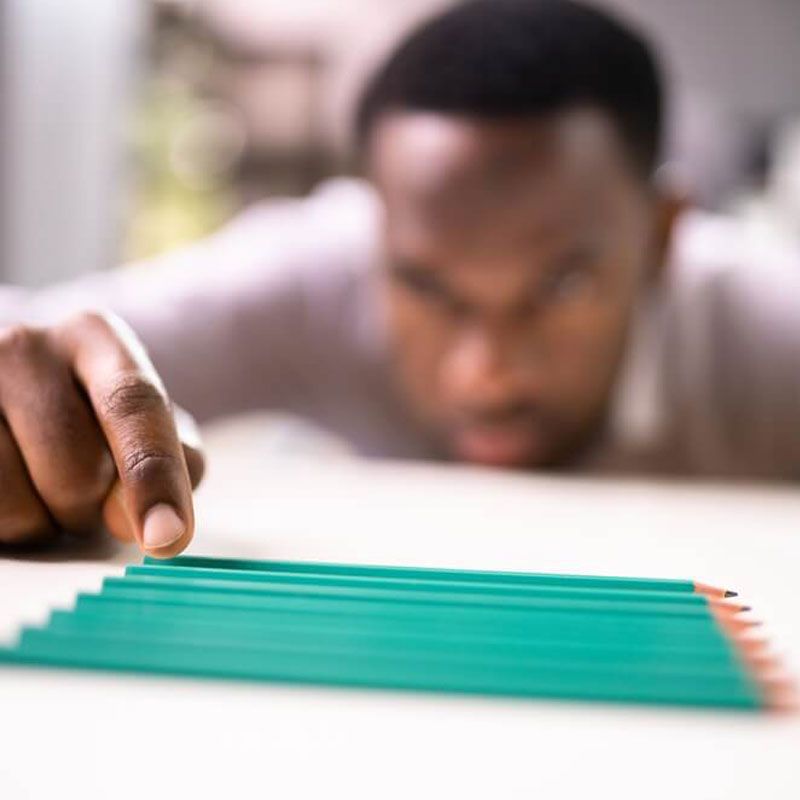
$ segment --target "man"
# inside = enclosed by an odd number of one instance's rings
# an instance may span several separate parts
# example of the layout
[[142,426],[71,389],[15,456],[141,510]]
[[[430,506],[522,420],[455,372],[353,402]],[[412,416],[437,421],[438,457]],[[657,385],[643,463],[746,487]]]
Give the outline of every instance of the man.
[[8,288],[0,296],[0,541],[17,545],[100,526],[160,557],[183,550],[193,534],[191,490],[202,474],[202,458],[185,419],[173,419],[171,399],[202,419],[258,407],[295,411],[344,436],[366,455],[457,459],[501,467],[655,471],[688,474],[793,478],[800,472],[800,264],[751,253],[730,223],[683,213],[656,180],[661,123],[661,88],[653,56],[639,37],[606,15],[567,1],[475,0],[432,20],[408,39],[369,83],[358,112],[358,139],[368,181],[329,182],[308,199],[268,204],[249,212],[211,240],[159,261],[32,294]]

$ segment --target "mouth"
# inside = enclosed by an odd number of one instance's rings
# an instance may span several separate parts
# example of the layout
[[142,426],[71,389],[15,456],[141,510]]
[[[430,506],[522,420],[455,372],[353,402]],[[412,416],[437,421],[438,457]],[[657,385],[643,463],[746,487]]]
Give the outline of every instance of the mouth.
[[545,443],[543,431],[539,425],[513,423],[515,424],[467,424],[455,432],[452,440],[454,453],[459,460],[480,465],[511,468],[531,465],[539,462],[543,456]]

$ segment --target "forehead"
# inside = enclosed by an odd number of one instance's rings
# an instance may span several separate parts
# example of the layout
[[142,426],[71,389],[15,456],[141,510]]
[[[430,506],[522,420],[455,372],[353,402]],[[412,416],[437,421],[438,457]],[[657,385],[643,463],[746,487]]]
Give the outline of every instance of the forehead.
[[369,170],[386,206],[390,242],[409,248],[453,247],[476,253],[483,249],[514,248],[524,244],[555,242],[578,234],[590,236],[606,227],[622,203],[637,187],[637,179],[628,164],[611,122],[597,111],[578,109],[545,117],[492,121],[422,112],[400,112],[385,116],[375,128],[369,150]]

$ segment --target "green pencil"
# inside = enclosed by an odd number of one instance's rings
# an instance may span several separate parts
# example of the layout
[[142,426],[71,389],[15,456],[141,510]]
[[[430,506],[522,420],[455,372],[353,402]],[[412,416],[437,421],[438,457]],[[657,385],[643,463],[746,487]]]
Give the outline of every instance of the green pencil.
[[26,630],[20,646],[16,651],[0,653],[0,659],[8,662],[215,677],[372,687],[539,697],[570,698],[720,706],[748,709],[761,707],[763,699],[757,685],[741,674],[716,674],[659,675],[631,672],[625,669],[600,671],[588,676],[583,672],[525,670],[516,665],[509,666],[456,663],[446,659],[401,658],[393,654],[378,655],[336,654],[332,656],[311,658],[305,653],[271,651],[268,658],[260,647],[214,648],[203,645],[160,643],[145,647],[138,641],[111,641],[104,637],[55,637],[44,630]]
[[339,601],[292,597],[286,598],[233,596],[214,593],[181,592],[109,586],[103,596],[129,599],[139,603],[161,604],[167,614],[175,606],[216,608],[229,616],[247,613],[262,616],[297,614],[353,619],[360,617],[380,620],[387,626],[425,626],[432,630],[446,631],[456,627],[473,632],[503,631],[507,635],[531,636],[536,632],[558,632],[562,636],[579,636],[585,639],[607,637],[623,638],[634,633],[650,632],[652,636],[683,637],[687,642],[723,634],[711,616],[671,617],[664,616],[652,618],[644,615],[582,614],[566,611],[554,611],[535,613],[513,609],[470,608],[449,606],[414,606],[363,601]]
[[424,607],[441,605],[488,610],[494,614],[521,612],[533,614],[554,611],[567,613],[660,616],[687,618],[708,616],[709,610],[705,599],[698,597],[689,602],[666,604],[648,601],[637,594],[629,595],[628,599],[597,601],[589,599],[576,600],[557,597],[488,597],[480,594],[451,594],[435,592],[407,591],[400,592],[369,587],[359,588],[315,586],[298,587],[279,585],[265,587],[257,583],[189,579],[177,580],[147,576],[127,576],[123,578],[107,578],[104,582],[104,592],[141,591],[151,597],[167,596],[171,594],[189,594],[200,603],[224,602],[229,598],[234,602],[250,600],[269,603],[278,598],[288,603],[321,602],[333,601],[348,604],[358,603],[377,606],[417,606]]
[[453,653],[462,655],[491,653],[494,657],[556,659],[567,662],[612,663],[638,665],[675,665],[721,664],[738,667],[741,663],[739,654],[725,643],[714,640],[703,647],[674,647],[663,641],[643,648],[639,642],[579,641],[535,638],[527,639],[464,635],[458,629],[437,636],[423,630],[395,631],[376,624],[367,628],[347,625],[325,626],[314,620],[291,621],[275,620],[273,624],[220,624],[219,620],[209,619],[202,613],[187,615],[149,613],[137,615],[115,613],[104,610],[85,612],[54,611],[46,629],[63,634],[87,632],[97,635],[136,637],[159,640],[201,642],[220,645],[264,642],[274,645],[365,648],[384,652]]
[[276,654],[304,654],[309,658],[334,659],[338,656],[412,661],[417,664],[436,663],[462,664],[489,669],[517,669],[545,674],[553,670],[559,675],[615,676],[621,671],[628,675],[657,676],[671,675],[682,676],[732,675],[747,676],[742,664],[736,659],[683,661],[666,658],[639,662],[621,661],[612,657],[582,658],[556,650],[548,652],[515,652],[501,649],[470,646],[436,648],[396,647],[390,650],[364,641],[355,646],[347,641],[322,642],[315,638],[287,639],[274,638],[245,640],[228,636],[188,636],[182,633],[177,637],[154,630],[146,630],[141,627],[120,627],[111,631],[79,624],[73,625],[62,619],[43,628],[24,628],[19,642],[23,650],[32,636],[37,643],[49,640],[57,647],[69,647],[76,643],[104,643],[109,644],[139,642],[142,647],[153,649],[164,645],[198,647],[223,650],[229,653],[259,651],[267,659]]
[[265,561],[240,559],[224,559],[200,556],[181,556],[173,559],[163,560],[146,557],[143,562],[147,565],[156,565],[298,574],[325,574],[415,578],[431,580],[454,580],[473,582],[501,582],[506,584],[572,586],[576,587],[666,591],[687,592],[696,592],[718,597],[734,597],[737,593],[693,581],[656,578],[639,578],[615,576],[594,576],[563,574],[465,570],[373,565],[360,565],[314,562]]
[[751,624],[734,616],[744,606],[721,602],[723,591],[689,581],[352,565],[254,561],[184,557],[166,562],[149,561],[128,567],[123,578],[106,578],[99,594],[79,594],[73,610],[52,612],[45,626],[23,628],[16,647],[0,649],[0,663],[96,669],[201,677],[535,697],[678,704],[754,709],[773,703],[776,689],[763,676],[775,663],[746,650],[737,632]]
[[128,576],[191,581],[194,586],[205,585],[197,582],[218,581],[225,584],[239,583],[256,585],[280,591],[280,587],[287,586],[298,592],[305,587],[326,587],[367,591],[372,589],[401,592],[424,591],[455,596],[466,595],[488,595],[494,603],[498,597],[518,598],[565,599],[601,601],[608,600],[618,601],[636,599],[671,604],[705,605],[709,601],[706,595],[686,592],[586,587],[582,586],[537,584],[511,584],[487,581],[436,580],[396,577],[380,577],[369,575],[307,574],[278,573],[263,571],[144,565],[127,566],[125,573]]
[[346,609],[351,613],[343,613],[341,606],[328,604],[310,606],[306,604],[288,606],[282,603],[236,606],[233,613],[229,604],[197,604],[190,595],[172,595],[155,599],[143,597],[141,592],[116,591],[102,595],[80,594],[76,601],[76,612],[113,608],[115,613],[141,614],[150,613],[165,616],[199,616],[222,625],[246,624],[259,625],[283,624],[296,625],[312,622],[317,625],[372,629],[378,626],[397,632],[424,631],[430,635],[448,635],[458,629],[459,635],[488,636],[520,640],[537,639],[619,642],[634,641],[644,648],[658,642],[682,644],[687,647],[705,646],[708,642],[727,644],[729,640],[711,617],[687,621],[667,618],[649,619],[638,617],[583,617],[572,614],[539,615],[497,619],[493,614],[476,616],[449,612],[446,608],[412,614],[397,612],[389,614],[370,608]]

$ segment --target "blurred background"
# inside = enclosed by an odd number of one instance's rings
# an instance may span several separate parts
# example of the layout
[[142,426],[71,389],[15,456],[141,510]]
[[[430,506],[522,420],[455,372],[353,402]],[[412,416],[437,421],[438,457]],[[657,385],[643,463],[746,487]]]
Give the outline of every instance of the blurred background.
[[[0,281],[36,285],[167,250],[212,231],[244,205],[266,196],[304,193],[325,177],[354,170],[349,127],[352,106],[369,70],[410,26],[449,3],[440,0],[73,0],[0,0]],[[796,0],[593,0],[638,23],[659,47],[669,75],[671,106],[666,160],[700,205],[740,216],[759,236],[800,240],[800,2]]]

